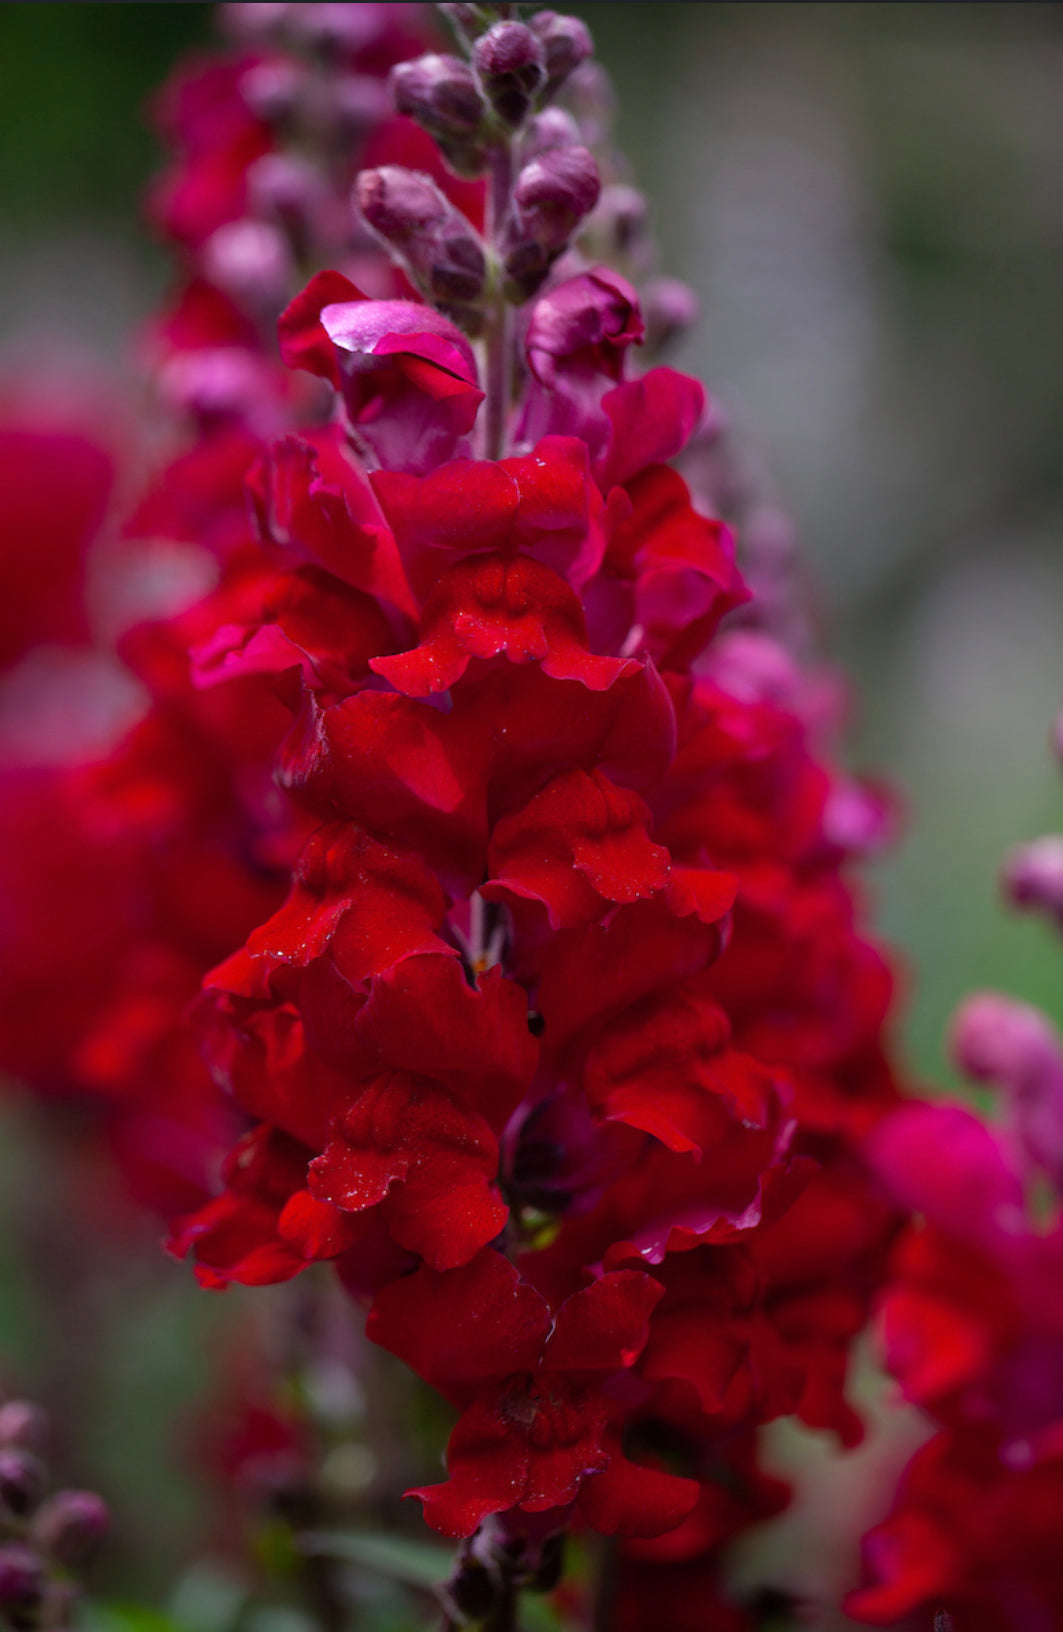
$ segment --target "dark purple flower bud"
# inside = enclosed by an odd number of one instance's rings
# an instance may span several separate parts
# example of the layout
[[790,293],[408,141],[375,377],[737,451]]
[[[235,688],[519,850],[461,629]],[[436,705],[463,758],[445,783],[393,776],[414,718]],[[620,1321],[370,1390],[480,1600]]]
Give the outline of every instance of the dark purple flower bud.
[[511,6],[500,4],[442,4],[437,8],[445,14],[459,37],[470,46],[489,28],[502,17],[509,15],[512,10]]
[[32,1611],[39,1603],[45,1587],[45,1575],[42,1563],[38,1556],[27,1547],[17,1544],[0,1547],[0,1611],[10,1615]]
[[465,216],[452,204],[429,177],[396,165],[361,172],[355,183],[355,201],[369,226],[399,255],[417,284],[442,305],[473,307],[483,293],[486,277],[486,261],[481,240]]
[[441,54],[428,54],[411,61],[400,63],[392,69],[390,81],[396,106],[399,112],[413,118],[437,140],[448,162],[461,174],[476,174],[483,170],[484,161],[481,139],[487,109],[472,69],[457,57]]
[[590,32],[580,19],[543,9],[530,19],[529,24],[541,43],[544,52],[546,71],[546,96],[550,95],[584,62],[593,54],[593,42]]
[[34,1519],[32,1536],[43,1551],[64,1567],[80,1571],[92,1561],[110,1526],[109,1511],[102,1498],[92,1491],[64,1490],[50,1497],[40,1508]]
[[558,148],[534,158],[518,175],[513,191],[512,209],[503,228],[502,247],[509,299],[525,300],[538,289],[555,259],[562,253],[580,222],[594,208],[601,188],[595,159],[585,147]]
[[23,1516],[32,1510],[42,1498],[46,1487],[46,1472],[39,1458],[30,1451],[16,1446],[0,1450],[0,1507],[17,1516]]
[[1044,912],[1054,918],[1063,928],[1063,835],[1045,835],[1037,840],[1015,847],[1006,858],[1001,879],[1006,892],[1016,907]]
[[40,1407],[29,1401],[15,1399],[7,1402],[0,1409],[0,1447],[14,1447],[40,1453],[47,1440],[48,1426],[47,1417]]
[[546,80],[546,60],[543,47],[533,30],[518,21],[500,21],[479,38],[473,48],[472,59],[484,93],[503,122],[515,129],[523,123]]

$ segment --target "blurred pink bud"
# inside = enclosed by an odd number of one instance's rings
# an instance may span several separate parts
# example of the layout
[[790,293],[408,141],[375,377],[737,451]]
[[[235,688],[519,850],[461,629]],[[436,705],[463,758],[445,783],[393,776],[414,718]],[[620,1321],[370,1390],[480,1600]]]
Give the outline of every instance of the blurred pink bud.
[[699,315],[699,303],[696,295],[689,285],[670,277],[658,276],[649,281],[643,291],[642,302],[646,328],[646,345],[654,355],[695,325]]
[[530,17],[529,27],[538,37],[544,52],[546,72],[546,94],[551,95],[593,53],[593,42],[590,32],[580,19],[545,9]]
[[44,1591],[45,1579],[42,1563],[35,1553],[23,1545],[11,1544],[0,1547],[0,1609],[9,1615],[30,1613],[38,1604]]
[[520,126],[530,111],[534,99],[546,81],[546,59],[543,46],[531,28],[517,20],[499,21],[477,39],[472,52],[473,65],[483,90],[498,116],[513,129]]
[[272,37],[284,26],[290,12],[298,8],[286,3],[230,3],[220,6],[219,11],[223,29],[232,37],[249,40],[262,40]]
[[851,855],[865,856],[872,855],[886,848],[895,838],[898,824],[896,803],[883,788],[848,778],[835,783],[827,797],[822,817],[823,835],[828,844]]
[[970,1078],[999,1086],[1006,1097],[1010,1118],[1026,1158],[1058,1184],[1063,1184],[1063,1045],[1056,1030],[1042,1013],[1031,1006],[999,994],[986,992],[972,995],[957,1010],[951,1026],[951,1052],[959,1068]]
[[[306,70],[296,62],[260,62],[248,69],[240,80],[240,92],[248,107],[259,117],[271,123],[277,123],[289,117],[296,105],[306,82]],[[233,10],[255,10],[254,6],[233,6]]]
[[579,128],[571,114],[559,107],[550,107],[535,116],[530,122],[522,138],[521,153],[525,164],[535,157],[557,149],[581,145],[582,138]]
[[13,1446],[0,1450],[0,1507],[17,1516],[24,1515],[37,1505],[44,1493],[46,1482],[45,1469],[39,1458],[29,1450]]
[[81,1569],[91,1562],[110,1527],[110,1515],[104,1500],[93,1491],[63,1490],[50,1497],[41,1507],[35,1517],[32,1532],[35,1541],[48,1555],[66,1568]]
[[47,1417],[40,1407],[29,1401],[15,1399],[7,1402],[0,1409],[0,1445],[41,1452],[46,1444],[48,1428]]
[[294,269],[291,254],[284,234],[273,224],[247,218],[227,223],[215,231],[203,247],[203,269],[209,280],[241,302],[260,308],[273,306],[283,299],[292,281]]
[[324,179],[316,167],[307,160],[285,153],[269,153],[254,161],[247,172],[248,194],[252,208],[256,213],[277,218],[291,231],[305,232],[326,189]]
[[1063,928],[1063,835],[1046,835],[1036,840],[1014,847],[1006,857],[1002,872],[1002,885],[1013,904],[1020,908],[1042,911],[1053,916]]

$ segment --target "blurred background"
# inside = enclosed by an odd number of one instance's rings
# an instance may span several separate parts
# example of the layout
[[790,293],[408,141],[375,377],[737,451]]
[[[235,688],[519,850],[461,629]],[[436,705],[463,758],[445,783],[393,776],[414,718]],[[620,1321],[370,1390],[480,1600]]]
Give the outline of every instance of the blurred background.
[[[1063,1022],[1063,968],[1046,927],[1005,914],[994,881],[1007,845],[1063,825],[1063,781],[1047,747],[1063,681],[1063,9],[1047,4],[651,4],[579,4],[619,90],[618,138],[654,208],[664,270],[690,282],[702,301],[702,322],[674,361],[701,376],[761,453],[798,528],[815,583],[824,652],[852,677],[851,763],[883,775],[900,791],[908,817],[902,844],[872,872],[879,927],[902,951],[908,982],[904,1043],[923,1078],[950,1085],[941,1039],[954,1002],[974,986],[1021,993]],[[142,119],[145,102],[178,56],[211,39],[211,7],[198,4],[4,4],[0,18],[0,364],[58,348],[121,365],[135,330],[167,285],[166,259],[138,221],[138,196],[160,158]],[[164,1579],[194,1518],[194,1489],[167,1483],[175,1409],[196,1394],[186,1338],[191,1323],[202,1353],[224,1337],[223,1301],[196,1296],[186,1271],[147,1260],[141,1271],[116,1254],[117,1283],[107,1294],[129,1309],[105,1390],[94,1393],[96,1444],[79,1452],[134,1505],[153,1480],[159,1501],[139,1518],[152,1560],[144,1591]],[[5,1358],[28,1388],[42,1356],[76,1340],[77,1322],[35,1304],[23,1244],[0,1230],[0,1318]],[[26,1164],[5,1140],[3,1216],[12,1216]]]

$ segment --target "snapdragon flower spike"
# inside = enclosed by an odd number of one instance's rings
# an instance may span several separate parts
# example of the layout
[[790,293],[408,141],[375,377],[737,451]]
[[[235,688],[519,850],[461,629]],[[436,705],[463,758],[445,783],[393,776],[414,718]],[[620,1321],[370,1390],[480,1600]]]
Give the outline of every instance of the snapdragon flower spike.
[[[852,1444],[861,1426],[845,1395],[847,1353],[869,1305],[895,1218],[852,1151],[897,1094],[882,1035],[892,992],[885,962],[863,937],[843,869],[859,846],[831,804],[841,781],[826,759],[810,682],[773,643],[719,627],[747,596],[728,527],[700,510],[673,461],[707,421],[704,390],[674,369],[633,370],[644,329],[637,289],[613,267],[563,255],[600,195],[597,162],[572,114],[535,111],[588,52],[583,24],[545,12],[522,24],[487,8],[452,8],[475,59],[424,57],[394,73],[399,103],[439,136],[447,163],[490,175],[482,237],[475,193],[454,183],[426,137],[405,122],[355,188],[366,218],[435,307],[345,253],[287,305],[278,324],[282,359],[309,390],[285,406],[270,444],[248,429],[231,464],[248,483],[258,541],[231,528],[215,550],[242,563],[145,664],[181,666],[181,707],[228,714],[222,752],[261,788],[272,754],[280,788],[261,796],[256,837],[290,880],[216,948],[193,1019],[213,1081],[246,1131],[225,1166],[223,1192],[177,1221],[172,1243],[210,1287],[285,1280],[326,1259],[356,1297],[375,1300],[369,1329],[462,1412],[449,1449],[449,1483],[420,1490],[429,1522],[449,1535],[513,1536],[575,1520],[628,1539],[674,1534],[674,1553],[716,1592],[720,1467],[738,1470],[752,1492],[732,1527],[777,1502],[753,1468],[752,1427],[788,1411]],[[309,232],[317,205],[281,171],[254,170],[247,187],[274,228]],[[239,299],[214,292],[187,331],[255,353]],[[310,28],[325,58],[357,56],[352,29]],[[641,207],[612,196],[641,244]],[[640,1580],[666,1559],[639,1553]],[[292,426],[300,403],[317,422]]]

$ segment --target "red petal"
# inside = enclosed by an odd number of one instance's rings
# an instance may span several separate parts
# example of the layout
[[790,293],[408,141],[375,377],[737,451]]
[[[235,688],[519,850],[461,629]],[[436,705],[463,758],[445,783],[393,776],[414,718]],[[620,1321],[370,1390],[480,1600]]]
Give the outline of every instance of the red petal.
[[434,1269],[447,1269],[467,1262],[500,1232],[508,1215],[493,1186],[498,1164],[498,1146],[484,1119],[464,1111],[440,1088],[402,1076],[391,1076],[365,1089],[324,1152],[310,1167],[311,1192],[341,1208],[357,1211],[385,1200],[385,1215],[396,1242],[422,1255]]
[[445,1484],[408,1490],[405,1494],[422,1500],[425,1521],[440,1533],[457,1538],[471,1535],[489,1514],[506,1511],[519,1502],[527,1486],[529,1455],[526,1431],[504,1415],[496,1398],[492,1397],[475,1403],[460,1420],[450,1438],[447,1453],[449,1481]]
[[688,442],[704,412],[705,392],[699,382],[668,367],[659,367],[606,393],[601,404],[611,424],[611,438],[598,477],[603,493],[615,485],[624,484],[649,465],[664,463],[679,453]]
[[598,1532],[629,1537],[655,1537],[677,1528],[693,1509],[701,1492],[697,1482],[634,1464],[624,1457],[617,1438],[607,1445],[611,1460],[606,1470],[584,1481],[579,1494],[579,1505],[589,1524]]
[[300,368],[324,378],[336,388],[339,384],[339,372],[336,361],[336,349],[320,322],[321,310],[331,304],[366,299],[351,281],[337,271],[325,270],[315,274],[305,288],[292,300],[278,319],[278,336],[282,360],[290,368]]
[[399,1356],[426,1381],[459,1404],[470,1401],[485,1382],[536,1369],[550,1326],[550,1313],[544,1300],[520,1275],[512,1263],[488,1247],[466,1266],[440,1273],[426,1267],[382,1290],[377,1296],[366,1328],[371,1339]]
[[443,1082],[462,1104],[479,1111],[499,1132],[530,1085],[538,1059],[538,1045],[527,1027],[527,997],[523,987],[503,977],[497,966],[479,977],[476,989],[469,986],[456,960],[439,957],[409,958],[384,977],[375,981],[370,997],[358,1016],[357,1029],[364,1047],[384,1065]]
[[545,902],[553,928],[576,928],[600,918],[609,905],[649,897],[663,888],[668,879],[669,853],[649,840],[647,828],[651,813],[637,794],[614,786],[599,770],[589,774],[576,770],[554,780],[521,811],[500,821],[494,829],[488,855],[489,875],[499,886],[489,883],[482,891],[486,899],[504,898],[508,890],[524,898]]
[[631,1366],[646,1344],[651,1313],[665,1291],[653,1277],[635,1270],[618,1270],[607,1274],[567,1299],[558,1309],[544,1355],[543,1366],[553,1371],[613,1371]]

